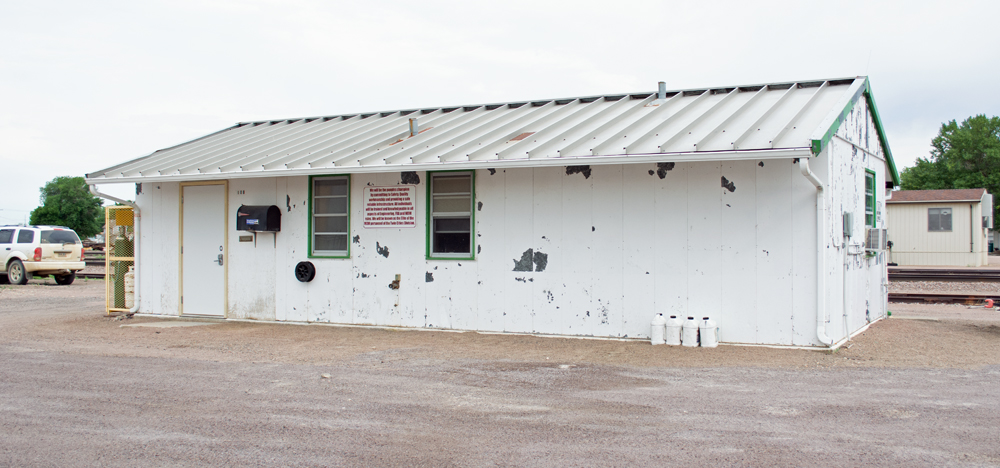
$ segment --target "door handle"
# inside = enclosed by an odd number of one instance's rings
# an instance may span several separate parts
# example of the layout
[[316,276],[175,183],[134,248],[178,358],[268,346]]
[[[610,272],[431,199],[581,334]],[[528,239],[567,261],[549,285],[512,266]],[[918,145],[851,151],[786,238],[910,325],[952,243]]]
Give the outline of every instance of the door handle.
[[219,254],[217,258],[217,261],[218,265],[222,266],[224,261],[223,258],[223,254]]

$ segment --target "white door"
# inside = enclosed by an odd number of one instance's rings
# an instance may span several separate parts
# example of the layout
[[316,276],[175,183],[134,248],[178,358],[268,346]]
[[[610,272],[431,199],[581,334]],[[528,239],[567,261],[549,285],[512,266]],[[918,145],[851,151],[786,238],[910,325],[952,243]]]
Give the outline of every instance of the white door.
[[225,316],[225,265],[226,261],[225,242],[225,185],[220,185],[182,186],[182,227],[181,250],[182,278],[181,293],[182,310],[184,315]]

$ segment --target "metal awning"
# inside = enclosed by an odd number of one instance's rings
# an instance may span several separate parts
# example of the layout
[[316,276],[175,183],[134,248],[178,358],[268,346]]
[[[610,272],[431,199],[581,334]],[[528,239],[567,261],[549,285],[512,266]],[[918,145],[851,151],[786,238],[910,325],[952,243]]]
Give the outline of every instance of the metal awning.
[[[862,94],[869,98],[867,77],[670,91],[647,92],[460,106],[248,122],[87,175],[88,183],[215,179],[315,174],[600,164],[807,157],[818,153]],[[881,130],[879,137],[888,153]]]

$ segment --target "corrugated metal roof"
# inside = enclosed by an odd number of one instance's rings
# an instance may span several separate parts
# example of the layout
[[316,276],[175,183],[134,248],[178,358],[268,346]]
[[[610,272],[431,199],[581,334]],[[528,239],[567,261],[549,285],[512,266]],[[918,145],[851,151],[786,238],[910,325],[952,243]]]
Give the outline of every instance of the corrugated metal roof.
[[892,192],[892,197],[885,202],[887,203],[917,203],[950,202],[960,201],[967,202],[979,202],[986,192],[986,188],[978,188],[974,189],[956,189],[934,190],[914,190],[896,191]]
[[[138,181],[154,179],[187,180],[321,173],[382,172],[415,170],[615,163],[623,162],[785,158],[809,155],[842,117],[843,111],[867,89],[866,77],[670,91],[660,99],[656,91],[558,99],[376,112],[370,113],[248,122],[87,175],[89,183]],[[410,120],[415,118],[419,133],[411,136]]]

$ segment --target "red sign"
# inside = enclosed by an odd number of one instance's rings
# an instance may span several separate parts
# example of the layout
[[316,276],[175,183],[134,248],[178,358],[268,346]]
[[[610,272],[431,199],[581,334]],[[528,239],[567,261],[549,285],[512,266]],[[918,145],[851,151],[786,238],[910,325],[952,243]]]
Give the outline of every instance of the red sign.
[[364,228],[390,228],[415,227],[415,187],[410,185],[398,185],[400,186],[364,187]]

